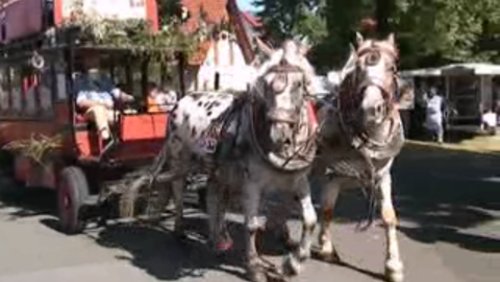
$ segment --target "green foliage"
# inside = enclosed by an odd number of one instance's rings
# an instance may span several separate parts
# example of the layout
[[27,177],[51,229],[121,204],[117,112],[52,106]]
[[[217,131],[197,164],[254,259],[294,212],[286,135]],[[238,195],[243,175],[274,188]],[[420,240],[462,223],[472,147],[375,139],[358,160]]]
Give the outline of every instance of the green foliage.
[[181,51],[187,53],[193,52],[199,39],[198,33],[187,35],[180,30],[181,22],[174,16],[170,17],[168,22],[164,22],[164,24],[159,32],[152,32],[150,28],[150,23],[143,20],[119,20],[103,18],[96,14],[84,13],[77,0],[74,8],[73,6],[74,15],[62,25],[67,28],[76,27],[81,28],[81,40],[90,45],[96,45],[104,47],[129,49],[133,52],[151,57],[156,61],[167,62],[177,52]]
[[500,28],[500,7],[496,1],[488,0],[477,0],[472,3],[466,0],[429,0],[423,1],[397,0],[398,8],[393,16],[393,28],[399,36],[402,54],[402,65],[410,67],[448,62],[495,61],[499,54],[494,50],[480,50],[479,45],[480,41],[492,35],[496,28]]
[[379,35],[384,36],[389,32],[395,32],[401,55],[401,68],[423,67],[453,62],[464,62],[479,61],[500,63],[500,7],[497,0],[397,0],[309,0],[256,0],[256,4],[264,8],[260,14],[272,35],[279,39],[300,34],[310,36],[315,47],[312,51],[317,68],[326,68],[339,67],[346,61],[350,43],[354,43],[355,31],[360,31],[360,21],[368,16],[377,20]]
[[255,0],[254,4],[262,10],[257,14],[262,18],[271,37],[278,41],[282,41],[283,39],[295,37],[302,38],[306,37],[312,44],[316,44],[322,42],[328,34],[325,19],[323,13],[325,2],[324,0],[284,0],[280,1],[270,0]]
[[13,141],[5,145],[2,149],[13,152],[17,152],[39,164],[44,165],[50,155],[56,150],[61,149],[63,140],[63,135],[59,134],[49,137],[42,134],[32,134],[30,138],[21,140]]

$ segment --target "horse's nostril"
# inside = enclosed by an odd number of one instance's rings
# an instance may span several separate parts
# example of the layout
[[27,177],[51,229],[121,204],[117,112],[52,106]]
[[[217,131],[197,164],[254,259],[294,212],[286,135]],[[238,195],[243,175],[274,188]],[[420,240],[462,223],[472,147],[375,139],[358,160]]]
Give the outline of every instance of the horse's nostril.
[[288,138],[286,138],[284,142],[285,145],[291,145],[291,140]]

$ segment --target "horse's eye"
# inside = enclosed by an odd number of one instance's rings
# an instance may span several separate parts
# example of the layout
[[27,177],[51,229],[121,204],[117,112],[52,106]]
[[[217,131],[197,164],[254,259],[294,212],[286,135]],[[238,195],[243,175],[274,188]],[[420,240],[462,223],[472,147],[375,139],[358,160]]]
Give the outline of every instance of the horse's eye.
[[376,65],[379,61],[380,60],[380,56],[379,52],[373,52],[369,54],[366,59],[366,64],[370,66]]
[[298,81],[297,83],[296,81],[296,86],[297,88],[301,88],[303,85],[304,84],[300,81]]

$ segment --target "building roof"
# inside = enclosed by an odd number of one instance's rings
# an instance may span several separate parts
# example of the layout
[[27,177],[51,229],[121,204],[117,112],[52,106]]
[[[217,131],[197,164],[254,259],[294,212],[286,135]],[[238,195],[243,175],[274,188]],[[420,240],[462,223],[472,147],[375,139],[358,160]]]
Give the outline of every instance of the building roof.
[[227,0],[181,0],[181,4],[189,11],[190,17],[184,25],[185,30],[188,32],[193,32],[200,27],[198,26],[203,14],[203,19],[209,24],[218,24],[222,22],[229,22],[229,17],[228,12],[226,7],[227,5]]
[[487,63],[461,63],[459,64],[453,64],[447,65],[437,68],[431,68],[401,71],[401,75],[405,77],[420,76],[442,76],[465,75],[500,75],[500,65],[491,64]]
[[[186,23],[184,23],[183,29],[187,32],[194,32],[199,28],[199,24],[202,19],[208,24],[230,23],[235,27],[235,31],[238,42],[242,48],[247,60],[251,51],[247,50],[249,45],[247,35],[242,33],[245,32],[241,25],[242,16],[236,4],[236,0],[181,0],[181,4],[189,11],[190,16]],[[212,41],[210,39],[200,44],[195,54],[188,59],[188,64],[196,66],[202,64],[211,45]]]

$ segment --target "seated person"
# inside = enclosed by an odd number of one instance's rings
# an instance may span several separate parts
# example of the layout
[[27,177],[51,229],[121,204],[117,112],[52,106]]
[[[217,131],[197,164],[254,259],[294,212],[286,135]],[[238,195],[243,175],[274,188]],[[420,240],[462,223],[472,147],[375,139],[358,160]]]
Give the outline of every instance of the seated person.
[[84,70],[82,74],[77,77],[75,81],[75,87],[77,95],[76,102],[78,108],[84,112],[84,116],[89,120],[95,122],[99,133],[102,139],[106,141],[111,138],[110,123],[114,122],[116,114],[114,110],[114,105],[115,99],[125,102],[130,102],[134,100],[134,97],[123,92],[112,84],[112,80],[100,73],[98,69],[99,65],[99,58],[97,54],[88,54],[83,61],[83,66]]
[[148,95],[147,102],[148,112],[152,113],[165,112],[172,110],[174,106],[177,101],[177,94],[173,91],[169,91],[166,93],[161,90],[157,85],[157,84],[153,82],[148,82]]
[[483,113],[482,118],[482,122],[481,124],[482,130],[486,131],[487,133],[491,135],[495,135],[496,134],[497,120],[497,116],[493,109],[488,109]]

